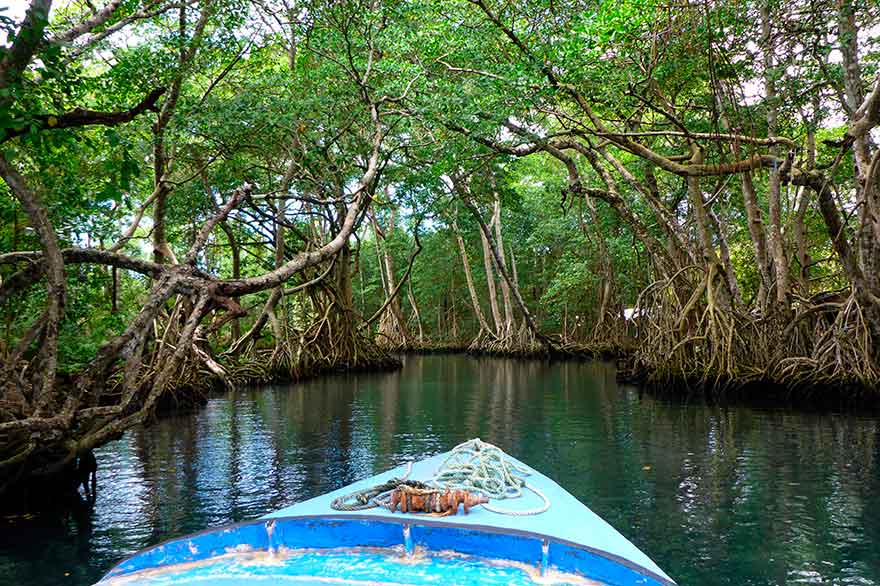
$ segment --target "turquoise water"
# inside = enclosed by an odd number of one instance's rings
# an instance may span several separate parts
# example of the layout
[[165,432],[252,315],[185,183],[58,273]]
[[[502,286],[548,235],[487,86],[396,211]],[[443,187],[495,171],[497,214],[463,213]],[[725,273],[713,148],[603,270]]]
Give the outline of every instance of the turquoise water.
[[880,417],[848,414],[812,414],[794,411],[661,400],[615,382],[613,368],[606,364],[528,362],[448,356],[409,357],[400,372],[323,377],[300,385],[266,387],[215,397],[199,412],[163,419],[149,428],[131,432],[98,452],[98,498],[94,508],[65,515],[42,514],[30,519],[0,519],[0,584],[81,585],[91,584],[123,556],[166,539],[213,526],[256,517],[283,506],[315,496],[412,459],[443,451],[459,442],[479,435],[547,474],[617,528],[683,586],[809,584],[880,586]]

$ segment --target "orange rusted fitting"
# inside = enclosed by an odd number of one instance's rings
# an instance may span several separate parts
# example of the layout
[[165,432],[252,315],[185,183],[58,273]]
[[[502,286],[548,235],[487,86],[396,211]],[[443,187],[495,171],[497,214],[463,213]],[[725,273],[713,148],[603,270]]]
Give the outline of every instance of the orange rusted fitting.
[[400,485],[391,493],[389,509],[392,513],[398,510],[405,513],[410,512],[416,512],[427,513],[438,516],[445,516],[457,514],[459,506],[463,505],[465,514],[469,513],[470,508],[481,504],[488,503],[487,497],[460,490],[419,489],[404,485]]

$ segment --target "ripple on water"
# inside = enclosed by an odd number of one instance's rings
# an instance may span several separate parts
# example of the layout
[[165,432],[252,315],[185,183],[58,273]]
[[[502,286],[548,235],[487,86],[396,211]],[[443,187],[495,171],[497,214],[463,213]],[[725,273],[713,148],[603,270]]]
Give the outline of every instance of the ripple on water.
[[786,583],[880,586],[880,418],[806,414],[789,411],[662,400],[615,382],[613,366],[607,364],[526,362],[456,356],[407,357],[402,372],[330,376],[295,385],[277,385],[216,396],[197,412],[164,418],[98,450],[100,490],[91,523],[71,519],[0,525],[0,581],[42,586],[91,584],[121,557],[160,541],[220,524],[249,519],[342,486],[357,479],[448,448],[474,436],[495,443],[550,476],[620,530],[683,586],[773,586]]

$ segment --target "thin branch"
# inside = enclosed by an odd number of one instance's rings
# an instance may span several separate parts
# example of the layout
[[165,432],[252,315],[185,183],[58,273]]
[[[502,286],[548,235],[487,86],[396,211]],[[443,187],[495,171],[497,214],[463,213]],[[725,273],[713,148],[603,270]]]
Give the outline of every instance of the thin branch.
[[421,217],[416,224],[414,231],[414,239],[416,247],[409,257],[407,269],[393,290],[389,294],[382,306],[368,319],[363,322],[359,327],[359,329],[365,328],[374,322],[385,310],[397,296],[403,284],[407,282],[416,258],[422,250],[422,246],[418,234],[418,229]]
[[51,43],[69,43],[82,35],[87,33],[102,25],[111,17],[118,7],[122,4],[122,0],[110,0],[106,6],[97,12],[90,18],[56,35],[51,36],[48,40]]
[[[58,115],[39,115],[32,118],[39,130],[52,130],[97,125],[111,127],[130,122],[139,115],[147,111],[158,111],[156,103],[165,92],[167,88],[157,88],[150,93],[138,104],[129,110],[116,112],[102,112],[79,108],[67,113]],[[25,124],[20,129],[7,130],[0,140],[0,144],[13,138],[30,132],[32,124]]]
[[198,254],[204,246],[210,234],[218,223],[225,220],[230,212],[245,198],[252,188],[250,184],[244,183],[241,187],[234,191],[232,196],[226,204],[211,218],[203,225],[189,250],[183,260],[183,264],[194,265]]
[[184,2],[167,4],[157,9],[150,11],[142,10],[121,19],[98,33],[90,34],[78,47],[66,56],[69,61],[77,59],[91,46],[136,21],[149,19],[162,14],[170,10],[195,3],[197,0],[187,0]]
[[765,146],[769,146],[784,145],[793,148],[797,148],[797,143],[788,138],[775,136],[776,137],[761,138],[735,134],[701,133],[674,131],[645,131],[641,132],[595,132],[597,136],[610,138],[623,137],[641,137],[672,136],[726,142],[735,142]]

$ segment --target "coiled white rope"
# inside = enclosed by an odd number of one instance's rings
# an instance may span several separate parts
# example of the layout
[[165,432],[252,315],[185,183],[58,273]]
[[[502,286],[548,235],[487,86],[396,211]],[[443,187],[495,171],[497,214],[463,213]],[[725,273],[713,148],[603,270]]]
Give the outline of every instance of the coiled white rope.
[[455,490],[464,490],[498,500],[521,497],[524,488],[533,492],[543,500],[542,506],[532,509],[503,509],[487,504],[482,505],[486,510],[500,514],[515,516],[525,516],[543,513],[550,508],[550,500],[543,492],[526,482],[525,477],[532,473],[526,468],[513,461],[498,447],[476,437],[453,448],[428,484],[433,486]]

